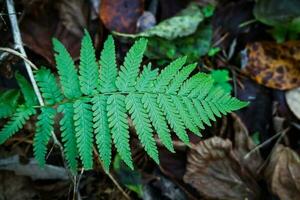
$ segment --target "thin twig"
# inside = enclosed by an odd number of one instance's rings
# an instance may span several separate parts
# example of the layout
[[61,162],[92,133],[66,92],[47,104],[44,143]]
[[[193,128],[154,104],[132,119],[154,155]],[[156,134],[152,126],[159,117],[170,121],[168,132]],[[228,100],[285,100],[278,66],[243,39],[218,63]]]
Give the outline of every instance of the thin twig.
[[22,54],[15,50],[10,48],[0,47],[0,51],[3,51],[14,55],[18,57],[19,57],[24,60],[24,62],[28,63],[34,70],[38,70],[37,66],[34,64]]
[[[13,0],[6,0],[7,8],[7,10],[11,24],[11,28],[13,35],[15,45],[15,49],[19,51],[19,52],[6,48],[1,48],[1,50],[11,53],[20,57],[25,61],[24,63],[29,77],[35,93],[38,99],[40,106],[44,106],[44,102],[36,82],[34,78],[33,72],[31,68],[32,66],[34,69],[38,69],[37,68],[32,62],[27,59],[27,56],[24,48],[23,45],[17,19]],[[58,146],[61,152],[64,164],[72,181],[74,182],[74,178],[72,175],[72,173],[67,166],[65,159],[62,145],[57,138],[54,132],[52,131],[51,133],[54,144]]]
[[[110,179],[115,185],[118,189],[123,195],[126,199],[130,200],[131,198],[129,196],[120,185],[116,179],[108,172],[106,173]],[[93,147],[93,150],[95,154],[96,154],[98,159],[97,160],[101,166],[103,170],[104,172],[105,170],[103,166],[102,161],[101,161],[97,151],[95,147]]]

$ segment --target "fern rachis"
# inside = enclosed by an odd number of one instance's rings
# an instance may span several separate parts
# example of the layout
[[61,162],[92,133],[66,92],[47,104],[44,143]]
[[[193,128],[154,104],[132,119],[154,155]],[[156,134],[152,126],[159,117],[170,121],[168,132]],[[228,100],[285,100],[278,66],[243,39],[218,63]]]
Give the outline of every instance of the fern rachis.
[[[34,155],[40,164],[44,166],[47,144],[50,138],[50,133],[53,129],[53,119],[57,113],[63,114],[59,122],[67,163],[74,172],[78,168],[77,157],[81,159],[84,169],[91,169],[93,165],[93,146],[95,142],[104,167],[108,172],[111,161],[113,144],[126,164],[133,169],[133,165],[130,146],[130,139],[128,117],[132,119],[138,137],[147,153],[155,162],[159,163],[158,151],[154,137],[155,133],[167,149],[174,152],[171,136],[172,129],[185,144],[189,144],[187,129],[198,135],[205,124],[210,126],[212,121],[216,120],[215,116],[219,117],[223,114],[239,109],[248,104],[232,97],[221,89],[214,86],[212,78],[208,74],[198,73],[190,77],[190,75],[195,68],[197,64],[185,65],[186,57],[179,58],[172,62],[159,73],[157,69],[151,69],[151,64],[146,65],[140,72],[140,66],[147,43],[146,39],[139,39],[128,52],[119,71],[117,67],[114,40],[110,35],[106,42],[99,61],[96,60],[95,52],[90,35],[86,31],[82,43],[79,70],[76,69],[74,62],[66,49],[58,40],[54,39],[53,43],[55,52],[55,57],[59,78],[59,85],[56,81],[55,77],[49,70],[42,68],[36,72],[36,78],[43,97],[47,105],[41,108],[41,113],[38,118],[36,134],[34,141]],[[11,119],[0,132],[0,144],[4,142],[21,128],[29,117],[36,112],[35,101],[30,101],[27,97],[26,105],[18,107]],[[23,90],[24,95],[28,95],[28,90]]]

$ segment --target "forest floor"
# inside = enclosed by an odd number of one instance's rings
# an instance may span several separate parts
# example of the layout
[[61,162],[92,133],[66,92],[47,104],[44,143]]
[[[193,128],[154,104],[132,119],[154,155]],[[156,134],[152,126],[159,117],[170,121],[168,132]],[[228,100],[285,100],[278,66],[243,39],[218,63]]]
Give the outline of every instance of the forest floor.
[[[176,153],[169,152],[158,140],[160,166],[156,164],[144,151],[135,132],[131,130],[131,148],[136,170],[130,170],[121,160],[114,149],[112,156],[112,166],[109,177],[104,171],[100,163],[95,163],[94,169],[85,172],[79,169],[75,179],[71,180],[65,167],[60,149],[51,141],[48,146],[48,151],[45,168],[40,168],[34,158],[32,145],[37,117],[33,116],[18,133],[0,146],[0,200],[49,199],[103,199],[107,200],[134,199],[156,200],[161,199],[174,200],[199,199],[240,200],[244,199],[285,200],[300,200],[300,22],[300,0],[185,0],[61,0],[57,1],[39,0],[20,0],[14,2],[15,13],[10,13],[7,4],[13,0],[0,0],[0,47],[9,49],[14,52],[0,51],[0,117],[5,106],[3,92],[10,89],[19,90],[15,75],[16,71],[29,79],[23,59],[15,53],[21,52],[16,42],[16,26],[20,28],[19,35],[28,60],[38,67],[44,66],[57,74],[53,53],[52,38],[56,38],[64,44],[77,64],[80,56],[80,41],[84,34],[84,28],[90,33],[98,57],[109,34],[115,38],[117,61],[122,64],[125,54],[136,39],[143,36],[149,40],[143,63],[151,62],[156,68],[163,69],[170,62],[181,56],[187,56],[187,63],[197,63],[197,72],[206,72],[213,77],[214,83],[238,99],[250,102],[247,107],[216,119],[210,127],[206,126],[202,133],[202,138],[189,133],[191,145],[187,146],[174,136],[173,141]],[[12,24],[12,16],[17,16],[18,24]],[[0,122],[2,128],[8,119],[3,117]],[[60,138],[60,131],[55,134]]]

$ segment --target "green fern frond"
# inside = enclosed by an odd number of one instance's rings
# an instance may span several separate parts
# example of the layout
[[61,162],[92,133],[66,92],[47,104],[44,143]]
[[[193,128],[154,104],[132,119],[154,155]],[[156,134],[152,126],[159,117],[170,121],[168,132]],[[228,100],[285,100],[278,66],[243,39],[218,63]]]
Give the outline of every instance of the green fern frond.
[[195,63],[187,66],[180,70],[171,82],[166,91],[168,93],[172,94],[176,94],[176,93],[179,89],[182,84],[188,77],[192,71],[196,68],[197,64]]
[[158,152],[157,147],[155,141],[153,137],[153,133],[151,123],[146,110],[143,106],[141,99],[142,99],[142,95],[138,94],[130,94],[125,98],[126,104],[126,108],[130,114],[138,136],[145,150],[152,159],[158,164],[159,164]]
[[127,92],[135,91],[135,87],[136,81],[138,77],[140,64],[141,64],[144,52],[145,52],[147,44],[147,40],[142,38],[137,41],[134,44],[130,49],[126,55],[124,62],[120,69],[118,77],[116,83],[117,87],[120,91]]
[[18,107],[8,123],[4,125],[0,132],[0,144],[2,144],[8,139],[11,137],[24,126],[25,122],[30,118],[30,116],[34,115],[36,111],[35,110],[33,107],[30,107],[22,105]]
[[181,57],[172,62],[162,70],[160,74],[157,78],[154,84],[154,88],[153,92],[164,92],[171,80],[175,77],[176,73],[180,70],[185,63],[187,58],[188,57]]
[[181,139],[185,144],[189,145],[189,138],[185,130],[185,128],[184,124],[181,119],[180,114],[169,96],[161,94],[159,94],[158,97],[158,102],[160,107],[163,111],[165,115],[167,120],[171,127],[174,131],[180,140]]
[[116,86],[117,72],[116,57],[114,40],[113,40],[112,36],[109,36],[105,42],[104,47],[101,53],[100,60],[100,75],[99,80],[100,82],[99,87],[99,91],[104,93],[105,92],[113,92],[117,90]]
[[111,153],[112,143],[111,132],[109,128],[109,125],[107,113],[107,101],[108,97],[99,95],[100,96],[96,96],[92,99],[93,107],[92,105],[94,127],[93,125],[97,145],[100,157],[103,163],[104,168],[108,173],[110,166],[111,161],[111,157],[112,151]]
[[25,100],[25,104],[28,106],[33,106],[37,104],[37,98],[31,85],[21,74],[18,73],[17,72],[15,76],[19,86],[22,94]]
[[44,99],[46,104],[52,105],[61,101],[62,101],[63,97],[63,96],[57,83],[55,77],[50,71],[50,70],[43,67],[44,68],[42,68],[36,72],[35,77],[38,85],[41,91],[41,93]]
[[[201,118],[197,112],[197,110],[193,102],[190,98],[184,97],[183,96],[182,100],[185,105],[186,105],[189,115],[193,121],[200,129],[204,129],[204,126],[202,122]],[[201,135],[200,133],[197,134]]]
[[171,100],[175,106],[175,108],[178,112],[178,113],[181,118],[181,119],[185,126],[186,127],[194,133],[198,135],[199,135],[199,130],[196,125],[192,117],[194,116],[190,116],[190,112],[189,114],[186,106],[181,99],[175,96],[171,96]]
[[[117,69],[115,47],[113,38],[109,36],[101,53],[100,61],[96,61],[95,52],[91,39],[86,31],[82,42],[79,71],[79,76],[70,55],[63,45],[57,40],[53,40],[56,62],[63,96],[59,91],[54,75],[49,70],[41,69],[36,73],[36,78],[46,105],[41,108],[42,112],[39,116],[37,124],[37,131],[34,141],[34,147],[35,155],[41,165],[45,165],[45,158],[47,150],[47,145],[53,129],[53,120],[56,110],[63,115],[59,122],[66,160],[70,169],[75,173],[78,166],[77,157],[79,157],[85,169],[93,169],[93,154],[94,136],[101,161],[106,172],[108,172],[111,162],[113,144],[119,155],[132,170],[133,164],[130,146],[130,138],[128,120],[130,115],[138,137],[147,154],[157,163],[159,163],[158,149],[153,134],[157,134],[160,141],[169,151],[174,152],[171,132],[175,133],[185,144],[189,145],[188,130],[200,135],[200,130],[205,128],[204,124],[210,126],[212,121],[223,115],[246,106],[248,102],[243,102],[231,96],[215,84],[211,76],[201,72],[191,76],[197,64],[185,65],[186,57],[179,58],[172,62],[159,73],[157,69],[151,69],[151,64],[146,65],[141,72],[140,67],[148,40],[142,39],[136,41],[127,54],[119,71]],[[3,128],[0,132],[0,143],[4,142],[24,125],[26,119],[36,111],[32,107],[21,106],[16,111],[11,120]],[[21,89],[25,97],[27,105],[36,105],[28,97],[33,95],[32,89],[30,96],[25,88]]]
[[93,168],[93,113],[91,109],[92,107],[89,103],[89,99],[78,99],[80,100],[76,100],[73,106],[74,108],[74,117],[73,115],[74,122],[77,145],[77,147],[79,152],[80,158],[82,161],[84,168],[88,170]]
[[0,94],[0,119],[8,117],[12,115],[15,111],[18,105],[18,101],[20,96],[20,92],[18,90],[10,89],[11,90],[4,91],[4,92]]
[[201,73],[199,73],[195,75],[190,78],[183,83],[180,88],[178,94],[181,96],[188,96],[191,92],[193,90],[199,86],[200,81],[202,78],[207,76],[208,75]]
[[51,136],[51,132],[53,131],[54,119],[56,112],[56,110],[52,108],[47,107],[43,107],[41,110],[41,114],[38,116],[38,120],[36,124],[36,133],[34,137],[33,145],[34,155],[35,158],[38,162],[41,167],[43,167],[44,166],[46,161],[45,161],[47,150],[47,145],[49,141]]
[[79,79],[82,93],[86,95],[91,95],[96,92],[95,91],[98,86],[98,79],[99,75],[98,70],[98,65],[96,61],[95,51],[92,40],[88,32],[85,29],[85,34],[82,40],[81,47],[80,56],[79,75],[80,73]]
[[157,102],[157,96],[153,94],[145,93],[143,96],[142,101],[146,110],[147,110],[148,114],[153,126],[157,133],[159,138],[164,146],[170,151],[174,153],[174,149],[172,140],[168,126],[165,118],[164,115]]
[[206,125],[211,126],[211,123],[209,118],[206,113],[206,112],[203,107],[200,101],[196,99],[193,99],[193,102],[199,117],[200,117],[201,121],[205,123]]
[[136,86],[136,90],[140,92],[150,92],[153,87],[153,81],[157,78],[158,72],[158,70],[151,70],[151,63],[150,63],[146,66],[144,66],[144,68],[137,81]]
[[107,104],[109,127],[111,130],[113,140],[117,150],[122,159],[132,170],[133,166],[131,154],[129,142],[129,130],[128,132],[129,126],[128,127],[127,117],[125,103],[125,96],[118,94],[113,94],[108,98],[107,103]]
[[71,99],[80,97],[82,93],[81,92],[79,82],[79,78],[77,74],[77,70],[75,68],[74,62],[71,57],[67,50],[65,48],[63,44],[56,39],[53,39],[53,44],[55,53],[54,58],[55,56],[56,65],[60,79],[60,82],[62,87],[63,93],[67,98]]
[[65,158],[66,158],[69,168],[74,172],[76,172],[78,164],[77,159],[78,152],[76,142],[75,132],[73,116],[74,115],[74,111],[73,104],[71,103],[66,103],[59,105],[59,106],[57,110],[58,112],[63,114],[63,115],[59,123],[61,132],[62,142],[63,140]]

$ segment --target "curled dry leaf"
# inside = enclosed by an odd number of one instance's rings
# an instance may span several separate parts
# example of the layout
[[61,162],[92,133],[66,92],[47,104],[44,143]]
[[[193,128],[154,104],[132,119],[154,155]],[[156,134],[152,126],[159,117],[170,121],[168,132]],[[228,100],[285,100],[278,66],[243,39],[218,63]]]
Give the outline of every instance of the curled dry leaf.
[[136,25],[139,18],[143,13],[144,9],[144,0],[102,0],[100,6],[100,17],[105,27],[111,31],[115,31],[125,33],[135,33],[136,31]]
[[300,86],[300,41],[289,41],[289,42],[278,44],[274,42],[259,42],[248,44],[244,53],[242,60],[243,69],[244,73],[250,77],[258,83],[268,87],[282,90],[291,89]]
[[234,151],[235,153],[239,158],[240,163],[251,173],[251,175],[257,179],[259,179],[259,169],[262,165],[263,164],[263,160],[261,156],[259,151],[253,150],[255,147],[255,145],[252,139],[249,135],[248,131],[246,127],[238,116],[234,114],[232,114],[232,116],[235,120],[233,124],[234,128]]
[[296,200],[300,199],[300,160],[298,154],[289,148],[281,145],[278,145],[275,149],[271,156],[271,158],[265,172],[265,176],[272,191],[275,194],[282,200]]
[[286,100],[288,105],[290,109],[297,118],[300,119],[300,88],[297,88],[286,92],[285,94],[286,96]]
[[248,199],[259,199],[260,193],[259,188],[251,174],[243,167],[233,150],[231,141],[227,139],[223,139],[218,137],[214,137],[201,142],[189,153],[188,158],[187,170],[184,176],[184,181],[190,184],[200,192],[205,198],[214,199],[229,199],[233,200]]

